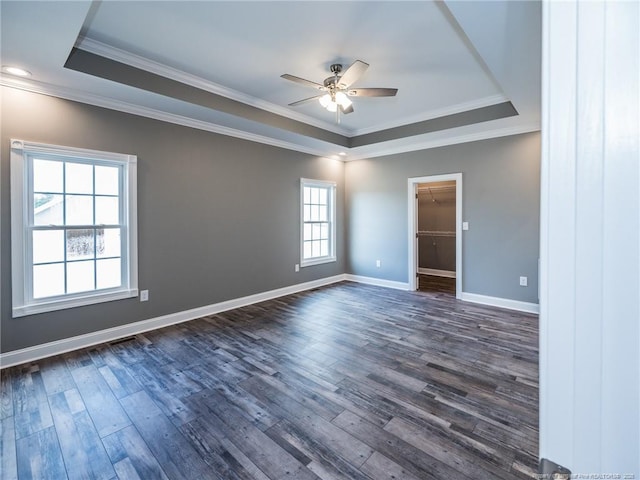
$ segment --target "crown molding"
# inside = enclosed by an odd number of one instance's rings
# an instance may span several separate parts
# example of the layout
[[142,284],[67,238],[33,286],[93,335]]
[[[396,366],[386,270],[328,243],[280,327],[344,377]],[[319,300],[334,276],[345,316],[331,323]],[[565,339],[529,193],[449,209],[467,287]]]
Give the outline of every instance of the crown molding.
[[288,142],[257,134],[183,116],[141,106],[76,90],[36,81],[15,80],[0,74],[0,85],[17,89],[92,105],[144,117],[184,126],[259,143],[327,158],[333,158],[331,154],[321,150],[294,143]]
[[352,136],[352,131],[331,123],[313,118],[272,103],[229,88],[202,78],[145,58],[87,37],[85,37],[76,42],[75,47],[88,52],[168,78],[194,87],[221,96],[297,121],[346,136]]
[[368,151],[360,155],[357,150],[350,150],[345,162],[373,158],[390,155],[430,149],[445,146],[508,136],[539,131],[541,127],[539,123],[531,123],[526,124],[497,128],[472,133],[449,136],[445,138],[440,138],[399,145],[389,145],[386,147],[382,144],[373,151]]
[[[87,104],[197,129],[223,135],[317,156],[339,160],[345,162],[428,149],[444,146],[539,131],[540,123],[534,123],[498,128],[483,131],[409,143],[397,144],[393,142],[381,143],[374,149],[359,153],[357,149],[351,149],[340,147],[327,147],[330,151],[309,147],[301,144],[289,142],[212,123],[125,102],[43,82],[21,79],[0,75],[0,85],[12,88],[55,97]],[[337,149],[347,151],[347,156],[339,157],[332,152]]]
[[430,110],[417,115],[407,117],[382,124],[378,124],[374,127],[368,127],[352,131],[352,136],[356,136],[383,131],[389,129],[421,122],[437,118],[464,112],[502,103],[510,100],[502,94],[497,94],[491,96],[438,109]]
[[147,71],[194,87],[215,94],[297,121],[348,137],[352,137],[407,125],[505,102],[509,100],[504,94],[498,94],[467,102],[443,108],[431,110],[420,114],[406,117],[374,126],[354,130],[345,128],[338,125],[311,117],[224,86],[160,63],[87,37],[83,37],[77,41],[75,47],[97,55]]

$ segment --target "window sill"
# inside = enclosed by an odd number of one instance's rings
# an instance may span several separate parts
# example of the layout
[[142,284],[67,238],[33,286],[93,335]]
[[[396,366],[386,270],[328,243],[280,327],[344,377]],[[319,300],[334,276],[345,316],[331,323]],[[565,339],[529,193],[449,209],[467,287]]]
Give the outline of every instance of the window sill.
[[325,257],[312,259],[304,260],[301,261],[301,267],[305,267],[335,262],[337,261],[337,259],[334,255],[333,257]]
[[14,307],[12,311],[13,318],[15,318],[42,313],[71,308],[96,304],[111,301],[135,297],[138,295],[138,288],[114,291],[77,297],[70,299],[63,299],[55,301],[46,301],[20,306]]

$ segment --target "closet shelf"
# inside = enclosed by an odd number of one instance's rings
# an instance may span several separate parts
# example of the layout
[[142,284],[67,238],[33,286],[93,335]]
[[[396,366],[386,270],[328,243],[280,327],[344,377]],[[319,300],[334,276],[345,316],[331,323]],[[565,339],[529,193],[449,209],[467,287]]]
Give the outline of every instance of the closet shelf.
[[418,190],[418,193],[427,192],[432,192],[447,191],[456,190],[456,185],[445,185],[441,186],[419,186],[417,190]]
[[418,237],[455,237],[457,232],[453,231],[431,231],[427,230],[423,231],[422,230],[417,232]]

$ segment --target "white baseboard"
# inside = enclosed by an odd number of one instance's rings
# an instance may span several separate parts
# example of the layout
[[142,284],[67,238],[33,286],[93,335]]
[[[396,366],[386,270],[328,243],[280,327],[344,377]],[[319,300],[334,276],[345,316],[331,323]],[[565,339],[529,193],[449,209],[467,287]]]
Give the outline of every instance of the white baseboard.
[[461,300],[480,304],[498,307],[530,313],[537,314],[539,313],[539,304],[513,300],[470,293],[462,292],[460,298]]
[[435,276],[450,278],[456,278],[456,272],[454,271],[442,270],[429,268],[425,268],[419,267],[418,272],[419,274]]
[[[149,319],[124,325],[8,352],[0,354],[0,368],[5,368],[80,349],[157,329],[168,326],[273,299],[307,290],[343,281],[348,281],[402,290],[408,290],[408,283],[350,274],[338,275],[260,293]],[[461,300],[537,314],[539,310],[538,304],[517,301],[463,292],[461,296]]]
[[0,369],[24,363],[35,361],[40,359],[107,342],[195,319],[295,293],[346,280],[344,273],[336,276],[329,277],[230,300],[128,324],[42,344],[0,354]]
[[360,283],[384,287],[402,290],[408,290],[409,288],[408,283],[388,280],[371,277],[349,274],[345,274],[345,280]]

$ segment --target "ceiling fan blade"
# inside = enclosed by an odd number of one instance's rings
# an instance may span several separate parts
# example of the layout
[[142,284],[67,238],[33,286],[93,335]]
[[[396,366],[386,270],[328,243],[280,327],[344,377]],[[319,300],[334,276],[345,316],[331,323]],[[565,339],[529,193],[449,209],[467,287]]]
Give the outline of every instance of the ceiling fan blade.
[[398,93],[398,89],[392,88],[358,88],[354,89],[351,89],[346,92],[348,96],[371,97],[385,97],[394,96]]
[[353,105],[350,105],[347,107],[346,108],[341,105],[340,108],[342,113],[344,114],[348,114],[354,112],[354,110]]
[[288,104],[288,106],[296,106],[319,99],[322,95],[318,95],[304,99]]
[[288,74],[284,74],[280,77],[300,84],[314,88],[320,90],[325,91],[328,89],[324,85],[308,80],[295,76]]
[[362,76],[369,66],[370,65],[360,60],[356,60],[346,71],[344,71],[339,81],[339,88],[346,88],[354,83]]

